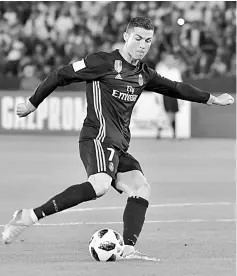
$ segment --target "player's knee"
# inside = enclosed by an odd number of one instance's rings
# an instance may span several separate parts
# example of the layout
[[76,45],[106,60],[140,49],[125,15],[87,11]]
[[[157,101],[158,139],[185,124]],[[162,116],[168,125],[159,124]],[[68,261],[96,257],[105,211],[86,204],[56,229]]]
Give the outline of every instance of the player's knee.
[[140,171],[136,170],[128,172],[118,174],[117,178],[116,187],[124,192],[128,194],[128,196],[136,196],[141,197],[149,201],[151,190],[150,186],[145,177]]
[[143,174],[139,171],[136,171],[134,177],[134,182],[135,184],[133,190],[133,195],[136,196],[141,197],[147,200],[149,200],[151,191],[151,188],[147,180]]
[[145,178],[144,180],[141,184],[139,188],[137,190],[136,192],[135,190],[136,196],[141,197],[149,201],[150,196],[151,192],[151,188],[149,184]]
[[97,196],[98,197],[100,197],[105,194],[108,190],[111,184],[112,178],[112,177],[105,173],[99,173],[89,176],[88,180],[92,185],[94,189]]

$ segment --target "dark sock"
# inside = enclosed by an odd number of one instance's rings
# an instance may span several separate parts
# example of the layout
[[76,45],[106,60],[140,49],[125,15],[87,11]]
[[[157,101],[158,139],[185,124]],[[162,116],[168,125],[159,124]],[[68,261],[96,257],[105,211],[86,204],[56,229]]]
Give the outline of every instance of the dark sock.
[[146,210],[147,210],[149,204],[148,201],[140,197],[129,197],[127,201],[127,204],[124,211],[123,217],[124,227],[123,236],[125,245],[135,245],[143,226],[145,219]]
[[175,118],[172,122],[173,136],[175,139],[176,135],[176,123]]
[[33,209],[38,219],[40,219],[46,216],[48,216],[57,212],[59,212],[77,205],[80,203],[95,199],[96,198],[96,194],[94,189],[90,182],[86,182],[84,183],[71,186],[65,190],[61,193],[57,195],[52,198],[47,202],[41,206],[37,208]]

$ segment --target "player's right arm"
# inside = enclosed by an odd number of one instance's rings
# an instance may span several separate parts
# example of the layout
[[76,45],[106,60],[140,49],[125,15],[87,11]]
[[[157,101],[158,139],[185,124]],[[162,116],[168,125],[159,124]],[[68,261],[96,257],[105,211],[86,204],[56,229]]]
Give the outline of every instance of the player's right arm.
[[103,76],[109,72],[112,68],[106,59],[105,55],[102,53],[94,53],[89,55],[84,59],[62,67],[56,70],[49,74],[47,78],[37,87],[33,95],[29,99],[26,103],[22,103],[17,106],[16,112],[19,117],[24,117],[35,110],[43,101],[47,97],[59,86],[64,86],[74,82],[80,82],[93,80]]

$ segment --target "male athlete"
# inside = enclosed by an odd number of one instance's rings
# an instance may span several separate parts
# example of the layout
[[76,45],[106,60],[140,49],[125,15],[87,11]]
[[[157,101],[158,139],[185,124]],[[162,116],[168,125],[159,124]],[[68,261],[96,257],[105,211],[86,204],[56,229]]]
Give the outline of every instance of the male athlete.
[[17,115],[22,118],[35,111],[42,101],[48,96],[59,86],[64,86],[74,82],[86,81],[87,113],[80,135],[79,143],[80,155],[88,176],[87,181],[69,187],[61,193],[55,196],[41,206],[33,209],[21,209],[16,211],[11,221],[6,225],[3,234],[3,241],[7,244],[11,243],[23,230],[45,217],[87,201],[95,199],[104,195],[111,185],[120,192],[124,192],[129,195],[123,216],[124,229],[123,234],[125,245],[123,256],[128,259],[148,259],[145,255],[139,252],[134,248],[143,226],[150,196],[150,187],[137,160],[127,152],[131,136],[129,127],[132,111],[143,90],[152,91],[175,98],[211,105],[213,104],[223,106],[231,104],[235,101],[228,93],[216,97],[202,90],[181,82],[175,82],[162,77],[155,71],[148,67],[142,60],[147,53],[151,45],[154,32],[154,27],[149,19],[142,17],[136,17],[130,21],[124,34],[125,43],[123,49],[114,51],[109,53],[101,52],[94,53],[81,60],[53,71],[38,87],[35,92],[26,103],[22,103],[17,106]]

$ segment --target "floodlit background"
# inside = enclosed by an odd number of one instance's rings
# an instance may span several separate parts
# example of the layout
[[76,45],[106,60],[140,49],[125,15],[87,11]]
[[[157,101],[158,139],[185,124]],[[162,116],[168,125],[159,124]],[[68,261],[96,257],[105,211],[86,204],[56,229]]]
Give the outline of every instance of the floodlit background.
[[[156,28],[153,44],[145,60],[149,66],[170,79],[184,81],[214,94],[229,93],[236,97],[236,1],[193,2],[150,1],[146,2],[73,1],[69,2],[12,2],[0,2],[0,215],[0,231],[9,220],[15,209],[37,207],[54,195],[71,185],[85,181],[86,175],[78,153],[78,137],[85,115],[85,83],[71,85],[58,89],[39,108],[36,112],[24,119],[18,119],[15,114],[16,104],[28,98],[45,77],[54,69],[80,59],[94,51],[110,51],[122,46],[122,34],[131,16],[143,15],[152,19]],[[112,188],[104,197],[47,218],[22,234],[16,242],[9,246],[0,243],[0,276],[64,275],[143,276],[159,275],[166,276],[213,276],[235,276],[236,258],[235,244],[236,232],[235,206],[236,202],[235,167],[236,107],[209,107],[205,105],[178,101],[180,111],[176,114],[177,140],[171,139],[172,132],[164,107],[162,96],[144,92],[135,109],[131,123],[132,140],[129,152],[139,160],[152,189],[152,194],[144,228],[137,245],[138,250],[161,259],[160,263],[141,261],[124,261],[113,263],[98,263],[91,259],[88,249],[89,238],[97,230],[105,226],[122,232],[122,215],[127,196],[118,194]],[[156,139],[160,130],[160,139]]]

